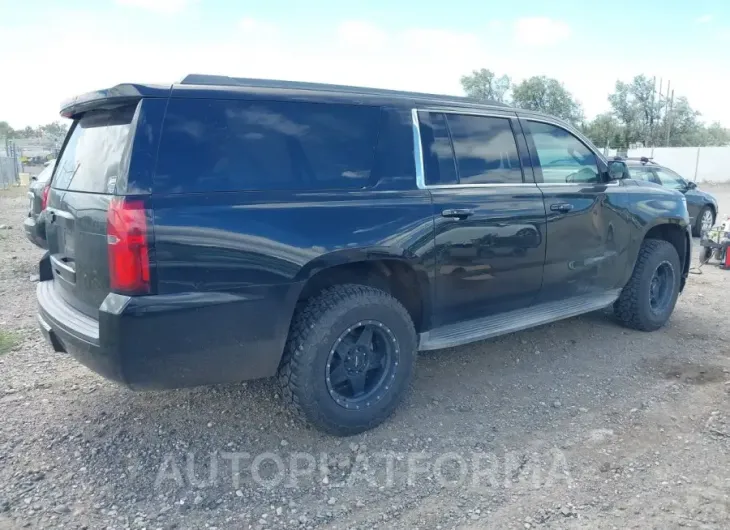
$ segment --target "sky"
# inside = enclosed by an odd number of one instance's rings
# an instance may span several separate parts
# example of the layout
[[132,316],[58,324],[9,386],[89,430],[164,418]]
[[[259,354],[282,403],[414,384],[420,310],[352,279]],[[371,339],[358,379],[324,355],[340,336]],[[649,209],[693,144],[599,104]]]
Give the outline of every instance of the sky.
[[0,121],[8,121],[15,129],[58,120],[61,101],[75,95],[125,82],[170,84],[194,73],[335,83],[461,95],[460,76],[485,67],[518,81],[536,74],[560,79],[582,105],[588,119],[609,110],[607,98],[617,79],[628,81],[638,74],[670,80],[676,96],[686,96],[707,122],[718,121],[730,128],[730,1],[700,0],[673,2],[650,0],[591,2],[584,0],[453,0],[438,2],[427,0],[260,0],[0,0]]

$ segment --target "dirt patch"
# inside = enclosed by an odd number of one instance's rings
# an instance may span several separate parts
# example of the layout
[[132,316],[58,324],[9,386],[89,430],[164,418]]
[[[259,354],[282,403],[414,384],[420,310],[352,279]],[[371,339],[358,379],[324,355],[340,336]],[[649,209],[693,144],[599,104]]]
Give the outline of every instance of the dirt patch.
[[714,383],[723,383],[730,380],[730,369],[717,365],[713,365],[701,364],[690,361],[669,361],[664,360],[654,363],[653,368],[665,379],[679,382],[683,384],[694,385],[702,385]]

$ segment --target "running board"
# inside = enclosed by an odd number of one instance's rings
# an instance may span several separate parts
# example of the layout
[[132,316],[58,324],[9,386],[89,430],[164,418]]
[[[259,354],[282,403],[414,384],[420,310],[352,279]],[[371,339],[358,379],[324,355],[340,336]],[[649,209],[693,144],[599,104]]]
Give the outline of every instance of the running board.
[[621,290],[617,289],[596,294],[582,295],[566,300],[544,303],[530,307],[459,323],[442,326],[420,334],[419,341],[419,350],[423,351],[454,347],[518,331],[605,308],[613,303],[620,294]]

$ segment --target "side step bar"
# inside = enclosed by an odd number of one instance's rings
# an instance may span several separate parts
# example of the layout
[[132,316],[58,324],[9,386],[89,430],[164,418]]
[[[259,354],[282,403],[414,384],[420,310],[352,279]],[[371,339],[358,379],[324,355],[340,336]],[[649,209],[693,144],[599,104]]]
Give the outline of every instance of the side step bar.
[[419,341],[419,350],[423,351],[454,347],[530,328],[604,308],[612,304],[620,294],[621,290],[617,289],[599,293],[594,293],[554,302],[549,302],[530,307],[459,323],[442,326],[420,334]]

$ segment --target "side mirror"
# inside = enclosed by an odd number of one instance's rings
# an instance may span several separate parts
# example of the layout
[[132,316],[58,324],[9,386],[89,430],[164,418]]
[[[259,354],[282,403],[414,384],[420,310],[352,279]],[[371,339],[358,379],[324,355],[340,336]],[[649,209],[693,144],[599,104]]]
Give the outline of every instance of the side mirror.
[[625,178],[629,178],[629,174],[627,165],[622,161],[616,160],[608,161],[608,173],[610,180],[617,180]]
[[697,184],[695,182],[691,181],[687,181],[686,184],[686,186],[688,190],[695,189],[697,188]]

